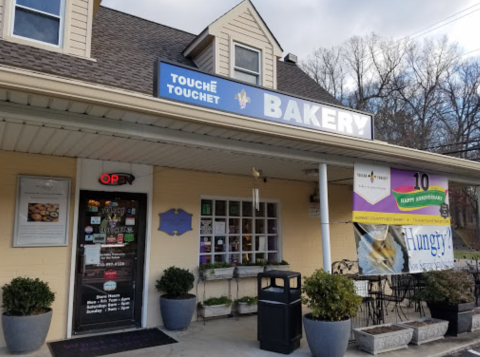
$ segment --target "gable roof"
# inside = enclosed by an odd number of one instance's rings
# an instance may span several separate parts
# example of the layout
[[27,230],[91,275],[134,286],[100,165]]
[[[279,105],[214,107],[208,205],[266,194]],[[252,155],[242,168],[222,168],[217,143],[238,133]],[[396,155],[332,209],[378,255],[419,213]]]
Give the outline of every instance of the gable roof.
[[[193,61],[183,56],[182,51],[196,36],[190,33],[143,19],[105,7],[100,7],[93,21],[92,48],[92,56],[96,61],[85,59],[6,41],[0,39],[0,64],[18,67],[84,81],[126,89],[151,95],[153,94],[154,62],[160,57],[184,65],[196,67]],[[334,104],[339,104],[336,100],[320,87],[306,74],[296,66],[279,61],[277,66],[278,90],[291,94]]]

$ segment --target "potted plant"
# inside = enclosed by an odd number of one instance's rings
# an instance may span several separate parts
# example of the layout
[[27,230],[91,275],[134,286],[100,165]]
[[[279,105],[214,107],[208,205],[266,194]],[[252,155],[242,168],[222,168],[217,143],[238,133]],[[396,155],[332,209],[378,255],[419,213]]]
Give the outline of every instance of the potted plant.
[[447,334],[456,336],[462,333],[470,331],[472,327],[472,311],[475,306],[472,290],[474,285],[467,272],[450,269],[448,270],[431,271],[424,273],[424,287],[414,296],[418,300],[427,302],[432,317],[438,319],[450,321]]
[[232,278],[234,271],[235,267],[233,267],[228,263],[205,263],[200,266],[199,270],[201,275],[205,280],[228,279]]
[[162,319],[165,327],[169,330],[183,330],[187,329],[192,319],[195,308],[196,296],[188,292],[193,289],[195,277],[189,270],[179,268],[172,266],[165,270],[163,275],[156,283],[156,287],[157,291],[166,292],[160,298],[160,307]]
[[256,297],[245,296],[241,298],[236,300],[236,312],[239,314],[245,314],[256,313],[258,310],[258,298]]
[[287,261],[283,260],[281,261],[267,261],[265,267],[265,271],[275,270],[290,271],[290,265]]
[[406,348],[412,339],[414,330],[409,327],[400,326],[392,324],[385,324],[372,327],[355,328],[353,330],[356,342],[362,350],[374,355],[380,353]]
[[52,309],[50,308],[55,299],[55,295],[50,289],[47,283],[36,279],[17,277],[8,284],[2,287],[3,295],[3,302],[2,306],[3,310],[2,319],[3,331],[8,350],[13,354],[28,353],[39,349],[45,341],[50,325],[52,317]]
[[205,318],[209,317],[213,317],[227,315],[231,315],[232,304],[232,300],[225,296],[219,297],[213,297],[199,303],[200,315]]
[[302,288],[302,303],[306,305],[312,312],[303,316],[303,321],[308,344],[314,357],[340,357],[344,355],[346,351],[351,330],[351,322],[350,318],[356,316],[357,312],[363,299],[357,294],[352,280],[344,276],[337,274],[329,274],[322,269],[316,271],[309,277],[305,278]]
[[447,331],[449,323],[448,321],[431,318],[421,318],[416,320],[398,323],[396,325],[414,329],[413,330],[413,336],[411,342],[416,345],[420,345],[429,342],[441,339],[443,339]]
[[264,263],[259,261],[255,263],[254,262],[250,262],[238,263],[235,268],[235,275],[238,277],[255,277],[260,273],[264,271]]

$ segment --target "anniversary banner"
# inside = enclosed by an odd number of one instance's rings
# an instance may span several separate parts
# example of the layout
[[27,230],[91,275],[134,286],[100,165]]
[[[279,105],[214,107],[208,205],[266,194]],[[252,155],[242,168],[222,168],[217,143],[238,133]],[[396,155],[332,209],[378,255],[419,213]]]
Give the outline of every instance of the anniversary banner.
[[414,226],[368,225],[360,223],[354,223],[354,228],[359,266],[359,274],[364,275],[382,275],[408,273],[417,273],[432,270],[437,270],[453,268],[454,264],[452,237],[450,226]]
[[354,177],[353,212],[353,221],[370,224],[419,225],[450,225],[448,187],[448,179],[445,177],[418,171],[401,170],[382,166],[362,164],[355,164]]

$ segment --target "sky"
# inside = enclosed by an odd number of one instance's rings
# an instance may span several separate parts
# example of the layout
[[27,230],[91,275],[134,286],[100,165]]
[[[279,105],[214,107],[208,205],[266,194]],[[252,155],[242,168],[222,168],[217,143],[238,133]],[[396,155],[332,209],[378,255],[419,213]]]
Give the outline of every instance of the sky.
[[[288,53],[296,54],[303,61],[315,48],[336,46],[353,36],[362,36],[374,32],[378,35],[396,40],[401,39],[427,27],[433,25],[458,12],[471,8],[424,31],[429,31],[442,24],[447,24],[418,38],[420,39],[447,34],[451,40],[458,42],[464,53],[477,50],[469,55],[480,56],[480,0],[337,0],[251,0],[284,50],[284,56]],[[102,5],[156,22],[196,34],[198,34],[217,18],[238,4],[240,0],[103,0]]]

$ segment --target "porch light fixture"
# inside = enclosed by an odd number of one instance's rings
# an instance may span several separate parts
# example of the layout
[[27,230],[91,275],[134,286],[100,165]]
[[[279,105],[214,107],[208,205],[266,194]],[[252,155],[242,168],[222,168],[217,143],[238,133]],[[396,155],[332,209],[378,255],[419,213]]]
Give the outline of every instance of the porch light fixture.
[[318,173],[319,173],[318,169],[307,169],[303,170],[303,171],[305,175],[305,176],[310,177],[318,177]]

